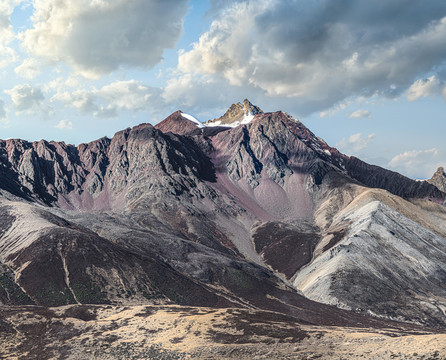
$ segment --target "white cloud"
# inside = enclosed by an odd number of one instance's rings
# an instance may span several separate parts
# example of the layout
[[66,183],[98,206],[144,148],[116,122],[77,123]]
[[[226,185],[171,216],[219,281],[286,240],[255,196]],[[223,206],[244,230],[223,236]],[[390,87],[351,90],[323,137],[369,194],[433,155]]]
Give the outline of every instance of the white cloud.
[[105,101],[116,109],[124,109],[133,111],[137,111],[145,109],[151,96],[150,89],[146,86],[135,80],[130,80],[128,81],[120,81],[112,83],[101,88],[96,94]]
[[4,45],[0,43],[0,55],[1,53],[0,62],[0,68],[3,68],[9,65],[17,60],[18,58],[17,54],[13,48]]
[[5,105],[4,101],[0,99],[0,119],[4,119],[6,118],[6,114]]
[[266,1],[259,1],[256,3],[247,3],[233,4],[223,15],[219,20],[214,20],[209,31],[201,36],[198,43],[195,43],[191,51],[180,53],[178,68],[182,71],[192,73],[208,74],[222,73],[231,85],[241,85],[247,82],[249,74],[249,62],[244,60],[249,60],[252,54],[252,48],[253,42],[251,30],[255,29],[255,16],[260,14],[268,8]]
[[4,124],[7,124],[8,122],[6,111],[5,109],[5,105],[4,101],[0,99],[0,122]]
[[189,74],[173,78],[168,81],[164,89],[162,96],[166,102],[176,104],[181,107],[192,107],[201,101],[201,102],[207,106],[219,106],[219,93],[226,88],[225,84],[220,82],[215,78],[203,76],[204,77],[196,76]]
[[426,79],[421,79],[414,82],[409,88],[407,93],[407,97],[409,101],[414,101],[421,97],[425,97],[440,93],[441,91],[441,85],[439,80],[434,75]]
[[365,137],[360,133],[359,133],[351,135],[349,138],[344,138],[339,141],[336,145],[339,149],[347,153],[356,153],[361,150],[365,149],[373,138],[375,138],[375,134],[373,133],[370,134]]
[[98,117],[104,117],[109,118],[116,117],[120,111],[128,110],[134,112],[145,110],[151,105],[155,105],[161,99],[159,95],[160,90],[149,87],[135,80],[117,81],[98,89],[94,88],[89,90],[85,89],[78,90],[71,93],[67,91],[60,91],[51,98],[51,102],[59,101],[64,102],[66,106],[75,108],[84,113],[93,114]]
[[39,109],[41,109],[41,104],[45,98],[40,88],[27,84],[13,86],[13,88],[9,90],[5,90],[6,94],[10,95],[13,105],[19,114],[20,113],[25,112],[30,114],[34,113]]
[[36,76],[40,74],[40,67],[36,59],[32,58],[28,58],[28,59],[23,60],[23,62],[18,66],[14,69],[15,73],[21,77],[30,80],[34,79]]
[[371,112],[368,110],[356,110],[358,111],[354,111],[349,117],[353,119],[364,118],[369,118],[371,116]]
[[58,124],[53,127],[63,130],[72,130],[73,126],[71,121],[64,120],[60,120]]
[[0,0],[0,63],[0,68],[5,67],[14,62],[17,61],[18,57],[17,53],[13,48],[9,46],[12,41],[15,37],[10,19],[10,17],[15,7],[25,0]]
[[328,0],[314,1],[290,1],[259,0],[251,1],[213,2],[215,18],[210,27],[193,46],[191,50],[180,52],[178,68],[184,75],[202,75],[218,77],[234,87],[240,87],[247,91],[255,87],[270,97],[290,97],[303,114],[325,110],[346,99],[357,96],[369,97],[378,94],[390,97],[397,97],[410,87],[415,77],[435,71],[445,64],[446,50],[444,43],[446,36],[446,3],[430,0],[422,3],[409,0],[365,2],[333,2]]
[[389,167],[394,170],[402,173],[410,177],[423,179],[430,178],[438,167],[446,165],[446,154],[444,150],[435,148],[425,150],[415,150],[409,151],[396,155],[388,164]]
[[33,17],[34,26],[21,34],[20,38],[24,47],[31,54],[51,62],[61,62],[66,63],[85,76],[94,77],[114,71],[122,66],[151,67],[161,61],[164,50],[174,46],[182,33],[183,19],[187,11],[187,0],[168,1],[150,0],[110,0],[106,1],[100,0],[35,0],[33,4],[35,11]]

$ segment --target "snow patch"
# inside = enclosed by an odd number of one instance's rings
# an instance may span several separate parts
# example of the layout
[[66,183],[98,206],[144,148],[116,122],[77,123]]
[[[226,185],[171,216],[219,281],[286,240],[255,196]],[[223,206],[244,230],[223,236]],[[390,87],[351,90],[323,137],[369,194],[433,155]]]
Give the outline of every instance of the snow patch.
[[181,113],[182,117],[183,117],[193,122],[198,126],[196,127],[202,128],[206,126],[203,124],[197,119],[193,116],[185,113]]
[[221,124],[221,120],[217,120],[219,121],[211,122],[208,123],[204,126],[210,127],[223,126],[232,127],[229,125],[223,125]]
[[220,120],[206,124],[206,126],[212,127],[213,126],[221,126],[233,128],[237,127],[241,125],[244,125],[249,123],[254,119],[255,115],[250,112],[249,113],[249,114],[244,116],[244,118],[240,121],[236,121],[232,123],[224,124],[221,123],[221,120]]
[[241,122],[241,124],[247,124],[251,122],[253,120],[254,116],[250,111],[249,114],[245,116]]

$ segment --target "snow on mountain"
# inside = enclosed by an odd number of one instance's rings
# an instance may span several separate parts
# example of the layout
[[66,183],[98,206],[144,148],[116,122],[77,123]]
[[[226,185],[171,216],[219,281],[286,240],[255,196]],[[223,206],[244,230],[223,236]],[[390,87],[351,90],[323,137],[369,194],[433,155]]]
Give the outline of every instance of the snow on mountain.
[[193,116],[185,113],[181,113],[182,116],[187,119],[193,122],[198,126],[196,127],[202,128],[206,126]]
[[223,126],[233,128],[243,125],[249,124],[254,118],[255,115],[250,112],[246,115],[242,118],[242,120],[231,122],[233,123],[227,123],[223,124],[221,120],[218,120],[214,122],[209,122],[203,125],[208,127]]

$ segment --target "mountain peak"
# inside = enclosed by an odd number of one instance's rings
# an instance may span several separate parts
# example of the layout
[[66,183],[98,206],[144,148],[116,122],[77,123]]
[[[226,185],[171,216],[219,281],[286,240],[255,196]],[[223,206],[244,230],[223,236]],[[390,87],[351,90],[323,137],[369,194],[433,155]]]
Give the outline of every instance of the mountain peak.
[[208,121],[205,125],[212,126],[222,126],[235,127],[241,124],[246,124],[250,122],[254,117],[254,116],[263,112],[258,106],[254,105],[246,98],[241,104],[240,102],[231,105],[224,115],[219,118],[212,120]]
[[440,190],[444,192],[446,192],[446,175],[445,171],[443,167],[439,167],[435,173],[433,175],[431,179],[427,180],[430,183],[434,185]]
[[171,132],[176,134],[185,135],[196,135],[201,133],[201,129],[204,125],[191,115],[189,115],[184,113],[180,110],[178,110],[156,125],[154,127],[163,132]]

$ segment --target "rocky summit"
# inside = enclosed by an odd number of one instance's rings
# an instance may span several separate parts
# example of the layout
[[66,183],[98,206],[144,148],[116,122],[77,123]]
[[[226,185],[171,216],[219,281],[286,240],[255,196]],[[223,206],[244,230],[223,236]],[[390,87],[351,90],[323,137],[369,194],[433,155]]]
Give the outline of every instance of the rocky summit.
[[429,181],[417,181],[341,153],[311,132],[304,124],[283,111],[264,113],[247,100],[231,106],[222,117],[203,123],[179,110],[155,126],[143,124],[117,132],[114,136],[75,146],[61,142],[0,140],[0,358],[37,359],[125,359],[129,358],[276,359],[354,359],[364,356],[370,359],[445,359],[446,349],[446,194],[444,169],[440,168]]
[[228,110],[226,111],[224,115],[216,119],[210,120],[205,124],[208,126],[226,126],[233,127],[250,122],[254,116],[263,112],[259,107],[254,105],[246,98],[242,103],[232,104]]
[[432,177],[432,178],[428,180],[428,182],[434,185],[439,189],[444,192],[446,192],[446,175],[445,171],[443,167],[439,167]]

